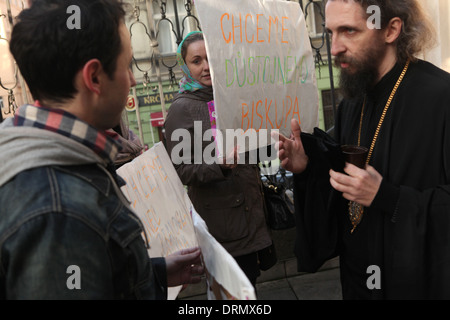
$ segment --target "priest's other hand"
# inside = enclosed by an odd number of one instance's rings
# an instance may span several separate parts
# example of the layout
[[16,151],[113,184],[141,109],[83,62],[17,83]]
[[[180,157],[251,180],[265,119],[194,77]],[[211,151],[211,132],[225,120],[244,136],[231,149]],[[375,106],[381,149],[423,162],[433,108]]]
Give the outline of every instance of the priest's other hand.
[[278,155],[281,161],[281,166],[285,169],[290,171],[294,173],[299,173],[303,172],[306,168],[308,163],[308,157],[305,152],[301,139],[301,129],[299,124],[297,120],[293,119],[291,121],[291,128],[292,134],[290,139],[282,135],[277,132],[272,132],[272,138],[278,141],[275,145],[275,147],[278,151]]
[[344,170],[346,174],[339,173],[332,170],[330,170],[330,182],[333,188],[343,193],[343,197],[348,200],[356,202],[366,207],[370,207],[378,192],[383,178],[371,165],[367,165],[365,169],[361,169],[351,164],[347,163]]
[[166,263],[167,277],[167,281],[168,287],[172,287],[185,284],[191,284],[200,282],[202,274],[204,273],[204,269],[201,263],[201,252],[199,248],[188,248],[169,255],[165,259]]

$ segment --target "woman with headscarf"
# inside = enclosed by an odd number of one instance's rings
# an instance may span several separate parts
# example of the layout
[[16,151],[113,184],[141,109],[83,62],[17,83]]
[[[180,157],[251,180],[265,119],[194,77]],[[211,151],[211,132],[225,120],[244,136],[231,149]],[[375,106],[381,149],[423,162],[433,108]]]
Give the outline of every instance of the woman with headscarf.
[[[201,148],[195,146],[194,131],[201,127],[201,132],[195,132],[203,137],[205,132],[211,129],[211,124],[208,103],[214,101],[211,75],[209,67],[205,44],[202,32],[196,31],[188,34],[180,44],[177,53],[177,60],[185,76],[180,80],[180,91],[174,98],[165,123],[165,129],[167,149],[178,174],[183,184],[188,186],[188,194],[196,210],[205,221],[210,232],[235,259],[254,286],[257,278],[260,274],[260,269],[265,270],[276,262],[271,236],[265,220],[264,206],[259,169],[258,165],[242,164],[230,164],[205,161],[215,156],[214,150],[205,157],[205,148],[215,142],[213,139],[202,142]],[[189,131],[190,141],[185,141],[172,134],[176,129],[183,129]],[[180,148],[175,148],[180,142],[189,147],[190,151],[186,154],[180,153]],[[198,161],[198,156],[194,158],[195,150],[201,150],[202,162]]]

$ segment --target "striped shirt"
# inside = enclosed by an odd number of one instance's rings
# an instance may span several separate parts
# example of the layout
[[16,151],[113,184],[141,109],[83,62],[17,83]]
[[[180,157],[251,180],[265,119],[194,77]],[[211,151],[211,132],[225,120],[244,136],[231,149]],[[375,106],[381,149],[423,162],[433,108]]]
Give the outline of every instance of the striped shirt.
[[109,162],[113,162],[120,150],[120,144],[118,141],[118,135],[114,136],[109,132],[102,132],[71,114],[63,110],[47,108],[42,106],[24,105],[17,110],[14,119],[14,126],[19,126],[34,127],[54,132],[72,139],[88,147],[101,157]]

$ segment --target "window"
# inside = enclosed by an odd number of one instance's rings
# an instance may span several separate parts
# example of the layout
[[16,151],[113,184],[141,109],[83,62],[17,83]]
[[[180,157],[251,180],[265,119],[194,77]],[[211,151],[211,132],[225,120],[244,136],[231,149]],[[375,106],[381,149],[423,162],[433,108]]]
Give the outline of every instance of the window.
[[303,5],[305,16],[307,13],[306,22],[310,37],[313,38],[321,37],[323,33],[324,29],[323,24],[325,19],[321,17],[324,15],[324,2],[321,0],[301,0]]
[[[153,18],[157,27],[159,23],[158,40],[161,54],[172,54],[176,52],[178,46],[176,33],[184,33],[180,36],[182,38],[195,29],[190,18],[183,20],[187,15],[187,13],[184,0],[176,0],[176,8],[178,15],[178,28],[177,25],[177,19],[173,2],[174,1],[153,1]],[[162,18],[163,11],[165,14],[165,19]]]
[[[185,4],[187,0],[176,0],[176,11],[173,0],[166,0],[152,1],[151,14],[154,22],[154,26],[149,26],[149,19],[146,2],[142,0],[127,0],[133,9],[135,5],[139,7],[139,23],[137,23],[135,18],[132,14],[127,21],[128,28],[132,25],[131,29],[132,39],[132,44],[134,56],[137,60],[144,59],[148,59],[151,55],[152,51],[150,43],[151,40],[146,33],[145,27],[150,35],[153,27],[157,36],[159,54],[166,55],[172,55],[176,52],[178,44],[177,41],[177,34],[183,32],[182,38],[190,32],[198,28],[193,18],[188,18],[183,21],[187,14]],[[174,13],[177,12],[178,18]]]

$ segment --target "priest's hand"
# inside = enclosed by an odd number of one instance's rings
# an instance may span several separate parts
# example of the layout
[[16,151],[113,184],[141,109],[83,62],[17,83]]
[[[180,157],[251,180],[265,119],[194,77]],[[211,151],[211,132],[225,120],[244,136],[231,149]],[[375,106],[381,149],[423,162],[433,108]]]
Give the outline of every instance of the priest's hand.
[[291,139],[287,138],[279,133],[273,132],[272,135],[273,138],[278,141],[275,146],[278,151],[278,155],[281,161],[281,166],[285,169],[290,171],[294,173],[299,173],[303,172],[306,168],[308,163],[308,157],[305,152],[303,146],[301,139],[301,129],[299,124],[297,120],[293,119],[291,121],[291,130],[292,132]]
[[351,164],[347,163],[344,170],[347,175],[330,170],[330,182],[333,188],[343,193],[343,197],[348,200],[356,202],[366,207],[370,207],[378,192],[383,178],[371,165],[367,165],[365,170],[357,167]]
[[204,269],[201,263],[201,257],[200,259],[201,252],[199,248],[191,248],[179,251],[173,254],[169,255],[165,258],[166,263],[167,277],[167,281],[168,287],[172,287],[181,285],[186,284],[191,284],[200,282],[202,274],[204,273]]

